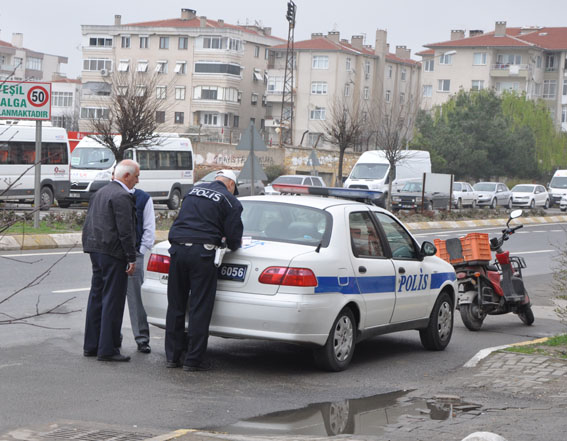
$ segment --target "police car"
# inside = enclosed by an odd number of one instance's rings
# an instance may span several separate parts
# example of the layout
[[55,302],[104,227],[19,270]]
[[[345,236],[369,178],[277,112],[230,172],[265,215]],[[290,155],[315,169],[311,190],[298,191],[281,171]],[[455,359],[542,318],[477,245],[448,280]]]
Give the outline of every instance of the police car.
[[[277,189],[283,193],[303,193],[303,197],[291,196],[258,196],[242,198],[244,235],[241,249],[226,254],[220,267],[216,299],[210,330],[211,335],[233,338],[252,338],[306,344],[314,348],[314,357],[317,364],[326,370],[339,371],[346,369],[353,358],[356,343],[373,336],[404,330],[418,330],[423,347],[432,350],[443,350],[450,341],[453,329],[455,297],[457,291],[455,271],[451,265],[435,256],[436,247],[428,241],[420,245],[399,220],[389,212],[369,203],[378,199],[382,193],[366,190],[294,186],[281,186]],[[149,323],[164,328],[167,306],[167,283],[169,264],[168,241],[154,245],[149,259],[142,288],[142,295]],[[312,194],[336,197],[317,197]]]

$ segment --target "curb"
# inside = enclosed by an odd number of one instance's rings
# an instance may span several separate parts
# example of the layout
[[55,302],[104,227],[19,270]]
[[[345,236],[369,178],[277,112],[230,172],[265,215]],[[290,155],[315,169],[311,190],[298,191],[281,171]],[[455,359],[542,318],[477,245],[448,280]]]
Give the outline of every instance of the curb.
[[[82,233],[31,235],[16,235],[0,237],[0,251],[64,248],[71,248],[81,245],[81,237]],[[505,219],[500,218],[498,219],[448,221],[410,222],[404,223],[410,231],[416,231],[432,229],[455,228],[469,228],[491,226],[501,227]],[[567,222],[567,215],[558,215],[554,216],[531,217],[522,219],[522,224],[529,225]],[[156,231],[156,242],[167,240],[168,231]]]
[[505,349],[511,347],[525,346],[535,344],[542,343],[550,339],[547,337],[521,342],[511,344],[482,349],[462,366],[466,368],[477,367],[478,363],[492,353],[499,350]]

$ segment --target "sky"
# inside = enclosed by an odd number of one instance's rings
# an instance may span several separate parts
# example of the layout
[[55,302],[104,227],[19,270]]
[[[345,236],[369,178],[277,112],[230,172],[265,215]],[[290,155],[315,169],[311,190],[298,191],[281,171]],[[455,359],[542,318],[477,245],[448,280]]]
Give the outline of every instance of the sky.
[[[411,48],[412,58],[419,60],[414,54],[422,49],[425,44],[449,40],[451,31],[456,29],[492,31],[496,21],[506,21],[508,26],[567,26],[567,0],[475,0],[471,1],[437,0],[295,0],[297,7],[295,41],[309,39],[312,32],[340,31],[341,37],[350,39],[352,35],[366,35],[365,44],[374,44],[376,29],[387,29],[391,52],[400,44]],[[272,28],[272,34],[287,39],[288,24],[285,18],[288,0],[90,0],[3,0],[0,5],[0,40],[11,42],[12,33],[24,33],[24,47],[41,52],[68,57],[69,63],[62,69],[71,79],[81,75],[81,25],[112,25],[116,14],[122,15],[122,23],[128,23],[180,17],[181,8],[195,9],[198,15],[213,19],[221,19],[230,24],[258,24]]]

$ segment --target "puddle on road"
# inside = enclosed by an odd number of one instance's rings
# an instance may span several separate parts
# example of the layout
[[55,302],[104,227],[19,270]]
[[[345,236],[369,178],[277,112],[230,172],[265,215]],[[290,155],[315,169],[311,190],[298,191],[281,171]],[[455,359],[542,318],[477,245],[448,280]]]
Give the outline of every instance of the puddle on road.
[[334,436],[339,434],[378,435],[400,427],[413,426],[424,420],[445,420],[457,418],[466,413],[479,414],[482,406],[463,402],[457,396],[437,396],[430,399],[405,397],[411,391],[398,391],[396,392],[368,397],[334,402],[312,404],[300,409],[276,412],[240,421],[228,426],[212,428],[213,430],[232,434],[253,435],[287,435],[291,434],[302,435]]

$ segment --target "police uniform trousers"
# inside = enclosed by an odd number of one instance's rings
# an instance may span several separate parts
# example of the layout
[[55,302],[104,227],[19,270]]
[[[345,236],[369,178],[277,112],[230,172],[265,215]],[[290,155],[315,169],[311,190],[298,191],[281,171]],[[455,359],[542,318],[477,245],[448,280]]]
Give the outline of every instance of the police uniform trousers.
[[111,356],[119,353],[120,341],[120,334],[125,305],[127,285],[127,261],[105,254],[93,252],[89,253],[92,265],[92,279],[86,314],[84,350],[92,353],[96,352],[98,356]]
[[[214,264],[215,250],[206,250],[201,243],[190,246],[172,244],[169,252],[171,257],[170,262],[167,293],[168,297],[168,306],[166,319],[165,351],[168,362],[181,362],[185,365],[192,366],[198,365],[202,361],[207,348],[209,332],[209,326],[213,310],[217,284],[217,269]],[[185,335],[185,319],[188,301],[189,303],[187,341]],[[186,355],[184,360],[179,357],[186,351]]]

